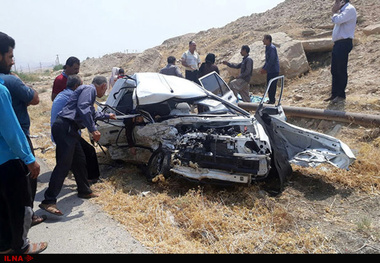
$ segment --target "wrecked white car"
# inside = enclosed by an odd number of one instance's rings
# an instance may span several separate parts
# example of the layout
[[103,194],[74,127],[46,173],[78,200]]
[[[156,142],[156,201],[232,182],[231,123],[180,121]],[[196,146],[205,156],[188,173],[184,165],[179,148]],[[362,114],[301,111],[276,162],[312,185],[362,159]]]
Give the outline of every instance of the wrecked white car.
[[281,106],[281,99],[283,87],[283,77],[280,97],[276,106],[264,106],[263,100],[254,116],[237,106],[237,99],[227,85],[218,74],[214,72],[200,79],[202,86],[181,78],[153,73],[137,73],[130,77],[118,80],[112,90],[105,104],[99,104],[98,110],[116,114],[118,119],[98,123],[98,128],[102,135],[99,144],[107,148],[112,159],[135,163],[146,164],[146,174],[149,181],[159,175],[168,176],[173,173],[192,180],[249,184],[256,181],[270,181],[274,191],[281,191],[286,178],[292,171],[291,164],[315,166],[322,163],[329,163],[343,169],[347,169],[355,158],[348,146],[335,138],[288,124]]

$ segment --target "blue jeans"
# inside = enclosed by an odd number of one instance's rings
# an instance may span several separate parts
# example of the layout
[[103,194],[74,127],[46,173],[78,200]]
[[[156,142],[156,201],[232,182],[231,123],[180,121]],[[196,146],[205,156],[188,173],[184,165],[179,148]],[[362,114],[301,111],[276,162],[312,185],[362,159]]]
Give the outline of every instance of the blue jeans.
[[345,91],[347,86],[348,78],[348,73],[347,71],[349,54],[353,48],[353,43],[352,39],[345,39],[336,41],[333,48],[332,57],[331,71],[332,77],[332,96],[333,98],[337,97],[346,98],[346,94]]

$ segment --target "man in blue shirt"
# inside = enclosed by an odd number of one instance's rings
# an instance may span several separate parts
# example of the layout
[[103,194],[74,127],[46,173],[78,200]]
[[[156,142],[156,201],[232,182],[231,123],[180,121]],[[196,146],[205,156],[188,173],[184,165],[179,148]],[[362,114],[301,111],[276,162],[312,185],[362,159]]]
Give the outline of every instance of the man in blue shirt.
[[[78,75],[68,75],[67,85],[66,89],[59,93],[55,98],[52,106],[51,113],[51,127],[52,127],[57,118],[58,115],[62,110],[76,89],[84,83]],[[81,137],[80,142],[86,158],[86,162],[88,174],[88,180],[91,182],[95,182],[99,180],[100,174],[98,161],[97,157],[96,152],[93,146],[91,145],[85,140]],[[54,143],[54,140],[52,135],[52,139]]]
[[[32,153],[25,135],[21,128],[11,104],[11,97],[7,88],[3,85],[4,81],[0,78],[0,253],[39,253],[46,249],[48,243],[31,244],[27,237],[28,232],[32,223],[32,202],[28,177],[37,178],[40,172],[40,167]],[[4,36],[0,32],[0,45],[1,47]],[[0,46],[0,60],[3,60],[3,54]]]
[[107,78],[98,76],[100,77],[95,77],[91,85],[83,85],[77,88],[70,97],[64,108],[58,115],[52,127],[52,133],[56,146],[56,165],[53,171],[50,179],[49,186],[44,195],[44,199],[39,207],[44,210],[55,215],[61,216],[64,214],[56,207],[57,197],[60,192],[67,174],[71,170],[75,176],[78,192],[78,197],[88,199],[96,196],[90,188],[88,180],[88,174],[85,154],[81,145],[81,137],[79,133],[79,129],[87,128],[92,135],[94,141],[99,141],[101,134],[96,128],[95,120],[108,119],[115,119],[115,114],[104,114],[95,111],[94,104],[97,96],[99,98],[103,97],[107,89]]
[[11,95],[12,99],[12,104],[17,117],[24,132],[28,137],[30,134],[29,130],[30,128],[30,119],[27,108],[31,105],[39,105],[39,97],[37,91],[25,85],[22,80],[15,75],[9,73],[4,74],[4,71],[0,70],[0,77],[4,80],[5,84],[9,91]]
[[[266,47],[265,56],[265,64],[261,70],[261,74],[267,74],[267,84],[269,84],[270,80],[279,76],[280,68],[279,60],[277,51],[276,47],[272,44],[272,39],[271,35],[264,35],[264,37],[263,42]],[[268,95],[269,97],[269,104],[275,104],[276,100],[277,82],[279,81],[275,80],[277,81],[273,81],[270,87]]]
[[[14,63],[13,58],[13,49],[15,48],[10,48],[3,56],[0,62],[0,77],[4,80],[4,84],[9,91],[11,95],[12,101],[12,106],[14,110],[21,127],[25,134],[30,146],[32,153],[34,154],[32,142],[31,142],[29,129],[30,127],[30,120],[28,112],[28,107],[31,105],[39,105],[39,97],[37,91],[25,85],[21,79],[17,76],[11,73],[11,69]],[[30,179],[33,201],[36,194],[37,186],[37,179]],[[33,225],[43,222],[47,218],[38,216],[33,214]]]
[[67,85],[66,89],[65,89],[56,96],[53,102],[51,112],[51,123],[50,121],[51,127],[52,127],[58,115],[62,110],[68,101],[71,96],[77,88],[83,84],[83,82],[79,76],[77,75],[70,75],[68,78]]

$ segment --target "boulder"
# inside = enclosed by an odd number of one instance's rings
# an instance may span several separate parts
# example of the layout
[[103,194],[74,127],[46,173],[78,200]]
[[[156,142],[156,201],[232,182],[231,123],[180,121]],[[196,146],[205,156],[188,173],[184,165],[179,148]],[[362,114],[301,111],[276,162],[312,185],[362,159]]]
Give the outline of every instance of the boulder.
[[[280,64],[280,74],[285,76],[287,78],[293,78],[308,72],[310,68],[301,42],[294,40],[284,33],[281,32],[273,34],[272,33],[273,43],[277,48]],[[250,55],[254,62],[254,69],[250,84],[255,85],[266,85],[266,75],[259,74],[261,69],[265,63],[265,47],[260,40],[249,45],[251,49]],[[232,63],[239,63],[243,60],[239,49],[229,62]],[[230,75],[236,78],[240,73],[240,69],[233,69],[228,67],[227,69]]]
[[315,39],[311,39],[303,40],[301,42],[305,52],[307,53],[322,52],[328,52],[332,51],[334,44],[331,37],[328,38]]
[[370,25],[363,29],[363,31],[367,36],[370,35],[375,34],[379,34],[380,32],[380,24],[376,24],[374,25]]
[[[313,39],[302,40],[301,42],[305,53],[315,53],[328,52],[332,52],[334,46],[334,42],[333,42],[331,37],[327,38]],[[358,38],[354,38],[353,42],[354,46],[355,46],[359,44],[359,40]]]
[[303,30],[302,32],[302,36],[305,37],[310,37],[316,34],[315,30],[311,29],[306,29],[308,30]]
[[163,58],[162,54],[155,48],[151,48],[146,50],[142,53],[136,57],[129,69],[130,72],[158,72],[160,69],[161,62]]

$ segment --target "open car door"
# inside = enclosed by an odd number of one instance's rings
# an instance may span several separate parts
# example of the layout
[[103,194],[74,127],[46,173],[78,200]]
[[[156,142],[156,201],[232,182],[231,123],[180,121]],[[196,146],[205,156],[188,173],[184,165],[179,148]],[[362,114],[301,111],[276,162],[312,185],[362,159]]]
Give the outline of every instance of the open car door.
[[229,102],[236,105],[237,103],[237,99],[233,92],[226,83],[220,76],[220,75],[215,72],[213,72],[206,75],[199,79],[200,82],[205,89],[220,97]]
[[[284,75],[271,80],[255,115],[259,122],[266,126],[269,134],[276,138],[272,138],[276,143],[277,151],[281,152],[289,162],[297,165],[315,167],[323,163],[328,163],[339,168],[348,170],[350,166],[356,159],[350,148],[343,142],[333,137],[323,134],[295,126],[286,122],[286,118],[283,110],[281,106],[281,102],[284,86]],[[264,105],[264,98],[268,95],[270,84],[276,80],[281,80],[281,86],[280,95],[276,105]]]

